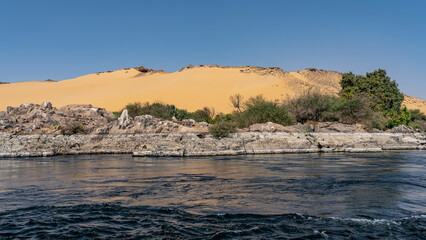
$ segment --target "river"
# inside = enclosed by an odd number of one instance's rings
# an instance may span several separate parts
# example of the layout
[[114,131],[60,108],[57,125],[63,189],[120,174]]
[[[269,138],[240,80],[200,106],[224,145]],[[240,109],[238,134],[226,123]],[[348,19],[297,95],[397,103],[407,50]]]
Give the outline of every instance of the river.
[[74,238],[99,239],[256,239],[304,239],[308,238],[325,239],[421,239],[426,237],[426,151],[389,151],[377,153],[327,153],[188,158],[137,158],[127,155],[93,155],[59,156],[40,158],[14,158],[0,159],[0,239],[27,238],[49,238],[53,239]]

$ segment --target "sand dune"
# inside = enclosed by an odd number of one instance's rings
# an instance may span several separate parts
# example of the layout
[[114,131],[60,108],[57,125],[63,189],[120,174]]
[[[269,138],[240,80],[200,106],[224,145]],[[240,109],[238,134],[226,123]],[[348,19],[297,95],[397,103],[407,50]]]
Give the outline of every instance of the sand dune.
[[[136,101],[145,102],[159,101],[165,103],[174,104],[178,107],[192,111],[207,106],[214,107],[217,112],[229,112],[233,110],[229,100],[229,96],[239,93],[246,98],[262,94],[268,99],[280,101],[299,95],[309,89],[316,89],[325,93],[336,94],[340,88],[339,84],[342,74],[337,72],[312,69],[291,72],[287,72],[277,68],[266,68],[246,66],[242,67],[202,66],[194,67],[190,66],[179,71],[170,73],[161,71],[153,71],[142,68],[121,69],[116,71],[91,74],[72,79],[55,82],[24,82],[0,85],[0,109],[4,110],[8,106],[17,106],[22,103],[40,103],[48,100],[58,107],[69,104],[89,104],[107,108],[107,110],[116,111],[122,109],[127,103]],[[409,107],[414,106],[426,112],[426,101],[409,97]]]

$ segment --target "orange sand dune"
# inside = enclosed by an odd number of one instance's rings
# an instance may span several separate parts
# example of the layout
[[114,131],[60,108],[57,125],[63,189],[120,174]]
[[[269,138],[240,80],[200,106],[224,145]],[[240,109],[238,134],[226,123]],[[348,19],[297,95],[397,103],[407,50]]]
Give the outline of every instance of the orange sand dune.
[[[180,71],[171,73],[159,71],[147,72],[142,72],[136,69],[125,69],[109,72],[91,74],[72,79],[56,82],[24,82],[0,85],[0,109],[4,109],[8,106],[17,106],[23,103],[40,103],[44,101],[50,101],[54,106],[59,107],[69,104],[91,104],[95,106],[104,107],[111,111],[116,111],[121,109],[128,103],[137,101],[142,102],[150,102],[159,101],[165,103],[174,104],[178,107],[193,111],[205,106],[214,107],[217,112],[229,112],[233,110],[228,97],[238,93],[246,98],[262,94],[268,99],[281,101],[299,95],[309,89],[315,89],[325,93],[336,94],[340,88],[339,84],[342,74],[337,72],[312,69],[308,69],[292,72],[286,72],[278,68],[241,67],[203,66],[185,68]],[[424,102],[422,110],[426,112]]]

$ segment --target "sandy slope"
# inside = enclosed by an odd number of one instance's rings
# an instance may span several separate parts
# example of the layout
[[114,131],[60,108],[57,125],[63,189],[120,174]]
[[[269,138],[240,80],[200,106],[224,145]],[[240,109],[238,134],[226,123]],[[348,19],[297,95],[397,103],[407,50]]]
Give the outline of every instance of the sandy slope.
[[422,99],[420,99],[405,95],[405,98],[403,104],[409,109],[419,109],[424,113],[426,113],[426,101]]
[[[286,72],[277,68],[243,67],[201,66],[186,68],[180,71],[171,73],[163,72],[154,72],[142,73],[135,69],[125,69],[109,72],[90,74],[73,79],[56,82],[25,82],[0,85],[0,109],[4,110],[8,106],[17,106],[23,102],[40,103],[48,100],[58,107],[68,104],[84,104],[89,103],[96,106],[104,107],[112,111],[120,110],[129,102],[159,101],[166,103],[174,104],[178,107],[192,111],[207,106],[214,107],[217,112],[230,112],[232,108],[229,101],[229,96],[238,93],[242,94],[245,98],[262,94],[269,99],[281,101],[298,95],[311,88],[327,93],[336,94],[339,90],[339,83],[341,76],[339,72],[308,69],[292,72]],[[422,108],[426,113],[426,105],[423,101],[417,108]],[[419,100],[411,97],[411,102]]]

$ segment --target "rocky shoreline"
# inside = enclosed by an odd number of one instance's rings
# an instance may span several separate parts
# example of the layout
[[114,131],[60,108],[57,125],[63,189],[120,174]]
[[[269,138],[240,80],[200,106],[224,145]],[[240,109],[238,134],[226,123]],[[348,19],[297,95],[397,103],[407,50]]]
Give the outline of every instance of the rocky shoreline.
[[333,152],[374,152],[388,150],[426,150],[426,134],[422,133],[297,133],[275,132],[244,132],[234,134],[228,138],[218,139],[212,138],[209,134],[199,133],[161,133],[101,135],[45,135],[41,134],[29,135],[22,135],[0,134],[0,157],[38,157],[58,155],[87,154],[132,154],[136,157],[180,157],[203,156],[262,154]]
[[361,124],[349,125],[333,122],[321,122],[312,124],[284,126],[270,122],[252,125],[235,133],[228,137],[220,139],[213,138],[208,132],[209,124],[204,122],[197,122],[191,119],[185,119],[181,121],[157,118],[149,115],[130,117],[126,109],[118,117],[102,108],[94,107],[90,105],[68,105],[58,109],[53,107],[51,103],[45,102],[41,104],[22,104],[18,107],[7,107],[6,112],[0,112],[0,157],[38,157],[71,154],[133,154],[133,156],[174,156],[178,157],[286,153],[339,152],[365,152],[389,150],[426,150],[426,134],[412,128],[401,126],[384,132],[374,129],[367,129]]

